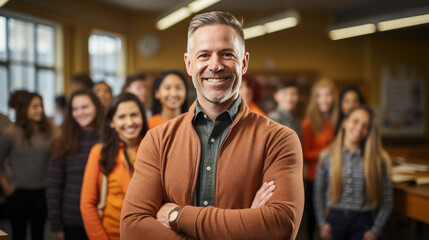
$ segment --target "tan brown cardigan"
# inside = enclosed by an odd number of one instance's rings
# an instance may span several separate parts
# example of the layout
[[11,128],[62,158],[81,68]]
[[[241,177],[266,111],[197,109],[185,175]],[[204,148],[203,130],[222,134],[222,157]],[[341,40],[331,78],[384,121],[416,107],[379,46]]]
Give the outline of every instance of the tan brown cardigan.
[[[245,104],[241,104],[239,112],[222,145],[218,156],[215,193],[215,207],[193,207],[196,182],[198,173],[201,148],[199,138],[192,125],[195,109],[195,103],[187,113],[149,131],[140,146],[135,165],[135,171],[127,192],[122,210],[121,221],[121,239],[182,239],[186,238],[203,239],[295,239],[301,220],[304,203],[304,195],[302,175],[302,152],[300,142],[294,131],[249,110]],[[156,220],[156,215],[161,206],[169,202],[184,206],[178,221],[178,228],[184,234],[179,234],[167,228]],[[264,208],[250,209],[254,197],[262,183],[274,180],[277,187],[272,198]]]

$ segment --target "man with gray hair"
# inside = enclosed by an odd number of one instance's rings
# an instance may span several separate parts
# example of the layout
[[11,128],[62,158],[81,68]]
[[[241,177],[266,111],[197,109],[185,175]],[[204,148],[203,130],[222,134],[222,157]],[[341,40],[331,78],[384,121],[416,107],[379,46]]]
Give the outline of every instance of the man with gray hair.
[[238,93],[243,74],[248,70],[249,53],[245,52],[244,39],[241,23],[231,14],[222,12],[210,12],[195,16],[191,21],[188,33],[188,49],[184,56],[186,68],[197,91],[197,99],[188,112],[160,126],[149,131],[140,146],[135,166],[135,170],[124,201],[121,218],[121,239],[256,239],[295,239],[302,216],[304,200],[302,173],[302,154],[300,142],[295,132],[249,110],[247,105],[243,103]]

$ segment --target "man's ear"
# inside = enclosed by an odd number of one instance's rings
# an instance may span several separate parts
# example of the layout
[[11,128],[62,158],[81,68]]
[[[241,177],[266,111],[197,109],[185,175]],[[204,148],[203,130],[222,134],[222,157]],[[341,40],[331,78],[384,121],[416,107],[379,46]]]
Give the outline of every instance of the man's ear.
[[249,61],[249,53],[247,52],[245,52],[243,59],[242,65],[243,63],[242,70],[242,75],[243,75],[247,72]]
[[191,61],[189,55],[188,57],[188,53],[184,53],[184,60],[186,68],[188,75],[192,77],[191,65]]

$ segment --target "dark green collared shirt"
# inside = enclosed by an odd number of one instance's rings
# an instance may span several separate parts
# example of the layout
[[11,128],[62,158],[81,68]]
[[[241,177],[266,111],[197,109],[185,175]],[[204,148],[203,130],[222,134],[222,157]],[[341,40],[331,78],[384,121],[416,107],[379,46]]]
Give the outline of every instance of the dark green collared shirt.
[[217,158],[222,144],[232,124],[238,113],[239,107],[242,101],[239,96],[230,107],[216,117],[215,122],[212,122],[210,118],[205,114],[197,102],[196,101],[195,115],[193,122],[194,127],[200,140],[201,148],[201,152],[198,177],[195,195],[195,206],[213,206],[214,204]]

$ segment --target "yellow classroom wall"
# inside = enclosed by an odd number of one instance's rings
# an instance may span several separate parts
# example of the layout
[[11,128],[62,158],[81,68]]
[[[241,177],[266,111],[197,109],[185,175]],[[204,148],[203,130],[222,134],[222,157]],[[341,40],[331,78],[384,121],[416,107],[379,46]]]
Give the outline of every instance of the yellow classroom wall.
[[[301,22],[297,27],[246,41],[246,48],[250,53],[250,71],[261,72],[265,71],[269,72],[306,71],[316,72],[318,76],[331,78],[337,81],[360,81],[365,88],[365,94],[370,105],[376,106],[380,105],[380,73],[383,67],[389,65],[393,74],[403,65],[415,70],[417,75],[426,79],[426,86],[429,91],[429,43],[417,35],[406,36],[393,32],[381,33],[336,41],[331,41],[327,36],[326,29],[334,23],[333,14],[326,12],[301,12]],[[64,74],[66,93],[70,76],[78,72],[89,71],[88,40],[92,30],[101,30],[121,35],[125,39],[126,65],[126,74],[130,74],[140,70],[149,73],[154,73],[169,69],[176,69],[184,71],[183,54],[186,50],[187,28],[190,18],[164,31],[156,30],[155,25],[158,14],[139,13],[125,10],[95,1],[76,0],[70,1],[40,0],[36,1],[26,0],[15,0],[9,2],[4,9],[55,22],[61,25],[63,34],[64,58]],[[143,56],[138,49],[138,44],[141,38],[147,35],[155,35],[160,39],[161,48],[158,54],[152,57]],[[244,12],[232,13],[243,18],[245,24],[276,13]],[[429,109],[429,97],[427,97],[426,109]],[[272,67],[266,68],[268,62]]]

